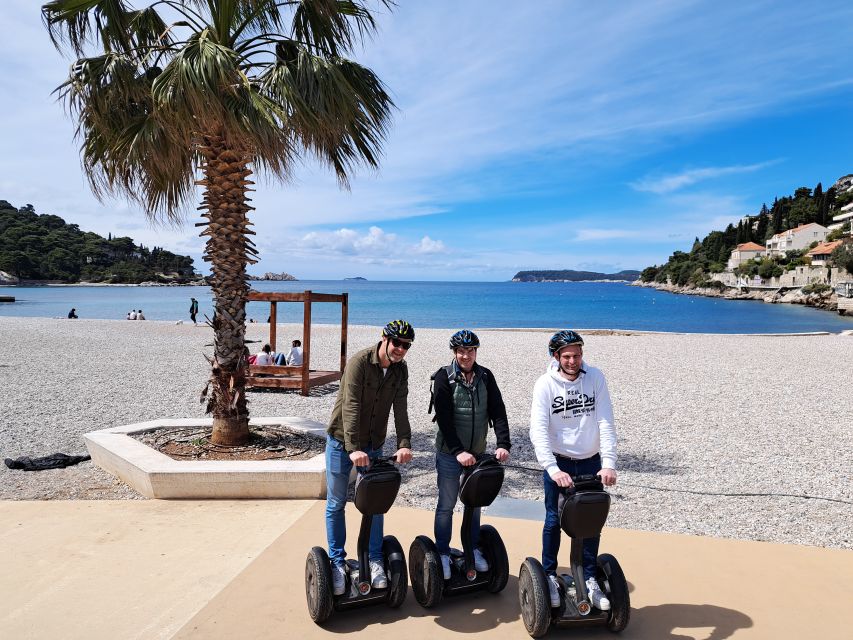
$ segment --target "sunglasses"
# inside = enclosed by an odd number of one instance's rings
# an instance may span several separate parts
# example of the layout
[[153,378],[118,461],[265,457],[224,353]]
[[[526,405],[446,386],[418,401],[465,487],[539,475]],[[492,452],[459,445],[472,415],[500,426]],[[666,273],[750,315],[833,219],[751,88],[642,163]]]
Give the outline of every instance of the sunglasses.
[[401,349],[408,350],[412,345],[412,343],[407,341],[401,340],[397,338],[391,338],[391,341],[394,347],[399,348],[403,348]]

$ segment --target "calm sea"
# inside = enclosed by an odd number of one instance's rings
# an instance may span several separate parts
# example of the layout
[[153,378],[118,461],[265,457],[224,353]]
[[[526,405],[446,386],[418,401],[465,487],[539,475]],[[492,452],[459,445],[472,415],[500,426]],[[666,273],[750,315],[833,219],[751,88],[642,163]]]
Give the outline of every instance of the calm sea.
[[[853,328],[853,318],[801,306],[676,295],[619,283],[403,282],[345,281],[301,281],[297,282],[253,282],[253,287],[261,291],[312,291],[328,293],[349,292],[351,324],[381,325],[394,318],[405,318],[418,327],[456,328],[461,327],[542,327],[603,328],[706,333],[774,333],[824,331],[836,332]],[[190,297],[198,298],[201,318],[212,313],[211,293],[208,287],[0,287],[0,295],[14,295],[16,303],[0,303],[0,316],[64,317],[73,306],[80,318],[124,319],[128,311],[141,308],[148,320],[188,320]],[[313,306],[313,321],[320,323],[339,323],[339,305],[318,303]],[[292,303],[279,305],[279,322],[302,322],[302,305]],[[248,315],[257,322],[265,322],[269,313],[267,303],[249,303]]]

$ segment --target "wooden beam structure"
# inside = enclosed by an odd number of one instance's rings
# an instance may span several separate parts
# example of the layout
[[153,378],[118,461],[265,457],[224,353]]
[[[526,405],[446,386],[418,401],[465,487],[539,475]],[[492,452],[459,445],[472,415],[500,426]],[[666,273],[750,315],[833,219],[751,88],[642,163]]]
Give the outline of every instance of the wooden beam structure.
[[[332,294],[317,293],[307,290],[303,292],[265,292],[249,291],[248,301],[270,302],[269,325],[269,345],[276,352],[276,343],[277,303],[282,302],[303,303],[303,335],[302,339],[303,361],[302,366],[266,366],[250,365],[247,380],[247,387],[284,388],[299,389],[302,395],[307,396],[311,387],[323,385],[341,379],[346,363],[347,345],[348,293]],[[314,302],[321,303],[341,303],[341,316],[340,365],[338,371],[327,371],[311,370],[310,365],[312,306]]]

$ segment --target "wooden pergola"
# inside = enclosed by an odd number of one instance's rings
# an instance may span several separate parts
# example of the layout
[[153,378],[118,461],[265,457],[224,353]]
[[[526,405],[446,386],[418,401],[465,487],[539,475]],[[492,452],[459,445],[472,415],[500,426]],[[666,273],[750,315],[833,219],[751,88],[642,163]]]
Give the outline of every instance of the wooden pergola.
[[[332,294],[317,293],[310,291],[287,293],[274,292],[264,293],[253,290],[249,292],[248,301],[270,302],[269,333],[269,344],[274,352],[276,348],[276,335],[277,303],[282,302],[303,302],[303,335],[302,339],[303,361],[302,366],[266,366],[250,365],[247,386],[273,388],[300,389],[302,394],[307,396],[311,387],[323,385],[341,379],[346,364],[348,309],[348,293]],[[312,305],[316,302],[341,304],[341,319],[340,366],[338,371],[323,371],[310,369],[311,322]]]

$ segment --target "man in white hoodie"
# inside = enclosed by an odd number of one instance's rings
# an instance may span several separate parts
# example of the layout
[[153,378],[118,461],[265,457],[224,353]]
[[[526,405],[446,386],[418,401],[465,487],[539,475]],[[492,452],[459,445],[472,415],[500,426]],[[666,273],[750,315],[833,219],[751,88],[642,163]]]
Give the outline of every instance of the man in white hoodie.
[[[563,330],[553,335],[549,342],[549,353],[552,357],[547,372],[538,379],[534,388],[531,412],[530,436],[538,461],[543,468],[546,516],[543,531],[542,565],[548,577],[552,606],[559,606],[560,600],[556,576],[557,560],[561,537],[558,508],[560,489],[573,486],[573,477],[598,474],[605,486],[613,486],[616,482],[616,435],[611,402],[606,382],[601,371],[583,362],[583,339],[575,331]],[[609,610],[610,604],[595,578],[600,537],[585,539],[583,549],[584,577],[593,605],[600,610]]]

